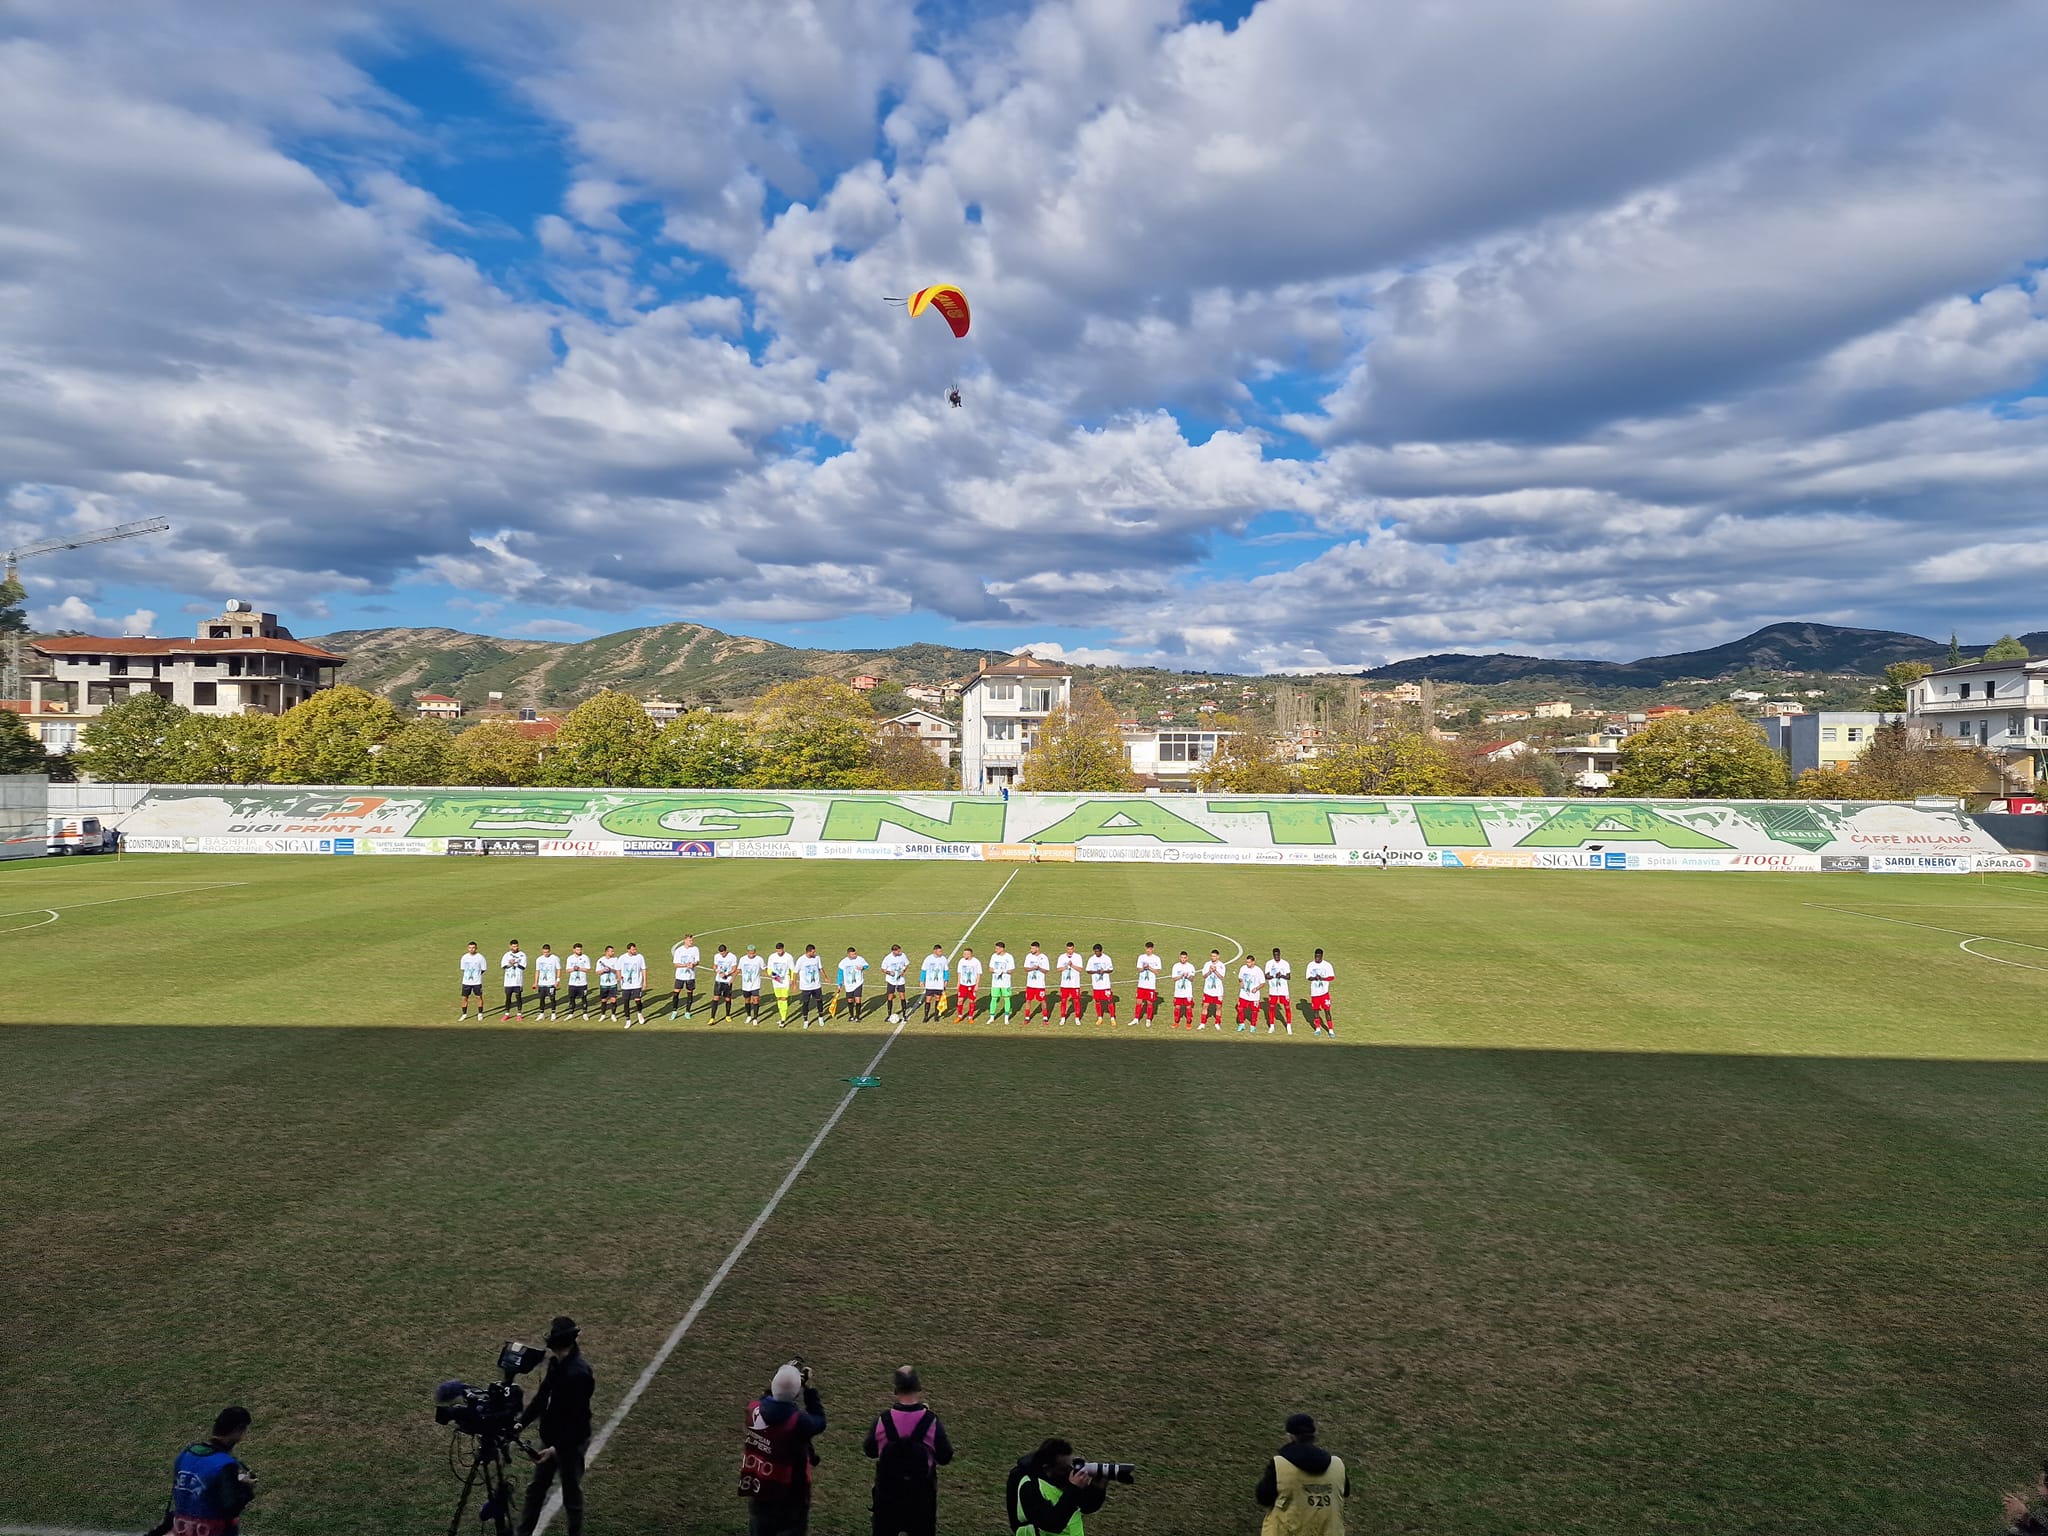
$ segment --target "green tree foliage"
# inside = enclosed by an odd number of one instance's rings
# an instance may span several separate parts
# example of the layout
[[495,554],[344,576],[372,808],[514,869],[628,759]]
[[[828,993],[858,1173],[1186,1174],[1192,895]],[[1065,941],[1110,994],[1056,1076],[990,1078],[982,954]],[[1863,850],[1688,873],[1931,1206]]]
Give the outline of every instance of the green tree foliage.
[[25,605],[27,592],[16,577],[0,577],[0,635],[28,633]]
[[1217,730],[1231,732],[1219,739],[1215,753],[1195,775],[1197,787],[1205,793],[1234,793],[1268,795],[1294,793],[1300,789],[1300,775],[1287,745],[1276,733],[1255,721],[1223,716],[1217,723]]
[[1568,787],[1565,774],[1555,755],[1540,746],[1532,745],[1523,751],[1497,761],[1490,760],[1475,747],[1454,749],[1453,755],[1465,784],[1460,793],[1491,796],[1552,796],[1566,794]]
[[908,732],[883,730],[878,737],[873,752],[869,787],[891,790],[945,790],[955,786],[957,774],[919,739]]
[[184,738],[190,711],[154,693],[138,693],[109,706],[85,725],[76,757],[77,768],[100,781],[137,783],[182,782],[190,737]]
[[406,786],[432,786],[446,783],[450,757],[450,739],[445,729],[429,721],[415,721],[405,725],[386,741],[377,756],[375,782],[381,785]]
[[1758,727],[1725,705],[1692,714],[1665,718],[1627,738],[1621,748],[1612,790],[1616,795],[1676,798],[1777,798],[1787,791],[1787,770],[1781,757],[1769,747]]
[[1906,709],[1908,692],[1913,684],[1928,675],[1934,670],[1931,664],[1919,661],[1907,661],[1887,665],[1884,669],[1885,683],[1872,691],[1872,704],[1876,710],[1898,712]]
[[191,712],[178,722],[172,735],[166,782],[209,784],[252,784],[268,782],[269,758],[276,739],[277,717],[259,713],[219,716]]
[[1862,756],[1852,765],[1851,775],[1861,791],[1855,798],[1884,799],[1909,799],[1922,795],[1963,795],[1998,784],[1998,770],[1984,754],[1956,739],[1924,736],[1910,729],[1902,722],[1891,722],[1876,728]]
[[761,697],[750,714],[758,754],[752,784],[765,788],[804,789],[864,788],[874,786],[877,724],[866,696],[848,685],[815,676],[779,684]]
[[542,763],[540,779],[545,784],[568,786],[631,787],[647,784],[657,729],[637,698],[606,688],[572,709],[560,722],[554,742]]
[[0,774],[47,774],[50,770],[50,759],[41,745],[30,732],[19,714],[9,710],[0,712]]
[[522,733],[514,723],[502,720],[488,720],[477,723],[455,736],[448,746],[443,783],[479,787],[523,787],[533,784],[539,776],[540,756],[537,743]]
[[1963,659],[1960,649],[1957,635],[1952,632],[1947,651],[1946,666],[1953,667],[1963,664]]
[[650,782],[661,787],[718,789],[743,787],[754,782],[759,756],[751,729],[744,718],[698,709],[683,713],[659,731],[650,759]]
[[392,702],[348,684],[319,692],[278,717],[269,761],[272,782],[307,784],[376,784],[375,747],[397,734],[406,723]]
[[1362,723],[1356,728],[1327,738],[1320,754],[1302,768],[1303,787],[1312,793],[1346,795],[1454,795],[1466,791],[1467,780],[1446,744],[1420,731],[1391,730],[1374,733]]
[[1128,769],[1118,715],[1093,689],[1074,688],[1069,704],[1053,711],[1041,725],[1036,745],[1026,754],[1022,766],[1022,788],[1042,792],[1109,792],[1134,788],[1137,780]]
[[1980,659],[1987,662],[2022,660],[2029,659],[2029,651],[2023,643],[2010,634],[2006,634],[1986,650]]
[[1816,768],[1803,771],[1792,785],[1791,793],[1794,798],[1825,800],[1855,800],[1873,798],[1865,792],[1865,787],[1851,769],[1824,769]]

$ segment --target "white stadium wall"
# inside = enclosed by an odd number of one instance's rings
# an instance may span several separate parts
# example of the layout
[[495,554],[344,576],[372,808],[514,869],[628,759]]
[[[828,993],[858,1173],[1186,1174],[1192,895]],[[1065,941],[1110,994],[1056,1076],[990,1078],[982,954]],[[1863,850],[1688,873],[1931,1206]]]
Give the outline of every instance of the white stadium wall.
[[95,814],[121,829],[128,852],[557,857],[731,857],[1259,864],[1379,867],[1986,873],[2033,871],[2040,859],[2009,852],[1960,810],[1887,803],[1180,795],[987,795],[663,790],[157,786],[87,784],[53,790],[53,809]]
[[48,846],[49,786],[47,777],[40,775],[0,775],[0,860],[45,856]]

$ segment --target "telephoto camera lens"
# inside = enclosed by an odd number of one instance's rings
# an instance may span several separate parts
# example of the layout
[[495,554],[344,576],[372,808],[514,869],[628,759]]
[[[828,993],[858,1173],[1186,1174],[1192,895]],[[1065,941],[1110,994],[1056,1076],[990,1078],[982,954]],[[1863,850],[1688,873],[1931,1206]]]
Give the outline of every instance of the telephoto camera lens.
[[1136,1470],[1135,1464],[1089,1461],[1075,1461],[1074,1470],[1086,1473],[1097,1480],[1129,1485],[1134,1482]]

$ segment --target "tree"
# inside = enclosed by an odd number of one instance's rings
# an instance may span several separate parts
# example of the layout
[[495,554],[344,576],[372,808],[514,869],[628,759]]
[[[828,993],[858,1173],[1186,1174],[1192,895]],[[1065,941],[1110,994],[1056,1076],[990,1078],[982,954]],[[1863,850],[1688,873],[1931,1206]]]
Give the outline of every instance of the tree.
[[1934,670],[1931,664],[1920,661],[1905,661],[1887,665],[1884,669],[1885,683],[1873,690],[1872,701],[1874,708],[1880,711],[1900,712],[1907,708],[1909,690],[1912,684],[1927,676]]
[[753,781],[759,753],[749,723],[739,716],[716,715],[706,708],[685,712],[660,730],[651,753],[650,782],[663,787],[716,789],[742,787]]
[[1923,736],[1912,731],[1902,721],[1885,723],[1874,730],[1862,756],[1852,765],[1851,776],[1861,791],[1855,798],[1880,799],[1910,799],[1920,795],[1965,795],[1998,781],[1997,769],[1983,754],[1955,739]]
[[1957,636],[1953,631],[1948,644],[1946,666],[1951,667],[1958,666],[1964,662],[1960,650]]
[[534,783],[539,773],[540,758],[538,744],[510,721],[487,719],[461,732],[449,743],[443,782],[474,787],[523,787]]
[[49,770],[49,757],[42,746],[29,731],[21,716],[12,710],[0,710],[0,775],[25,774],[46,774]]
[[192,712],[176,725],[169,742],[171,782],[206,784],[251,784],[267,782],[269,758],[276,736],[276,717],[256,712],[223,716]]
[[1980,659],[1987,662],[2021,660],[2029,659],[2030,654],[2026,646],[2011,634],[2006,634],[1986,650]]
[[1869,798],[1864,792],[1864,787],[1851,768],[1819,769],[1804,770],[1792,786],[1791,792],[1794,798],[1828,800],[1853,800]]
[[0,576],[0,635],[27,633],[29,628],[25,612],[26,592],[19,579],[11,575]]
[[1041,725],[1036,743],[1023,758],[1021,784],[1026,790],[1052,792],[1104,792],[1134,789],[1137,780],[1128,768],[1118,715],[1097,691],[1075,687],[1068,704],[1052,711]]
[[1419,731],[1373,731],[1362,721],[1355,728],[1330,736],[1316,759],[1303,766],[1302,784],[1310,793],[1344,795],[1453,795],[1465,792],[1468,783],[1445,744]]
[[99,781],[136,783],[179,782],[181,749],[178,737],[191,712],[156,693],[133,693],[127,699],[111,705],[84,726],[76,766]]
[[815,789],[875,787],[877,724],[867,698],[849,685],[813,676],[776,685],[760,698],[749,715],[759,754],[751,783],[762,788]]
[[1217,730],[1231,732],[1219,738],[1214,755],[1202,765],[1195,776],[1197,787],[1205,793],[1234,793],[1268,795],[1294,793],[1300,788],[1299,775],[1287,743],[1275,732],[1257,722],[1232,718],[1217,720]]
[[375,784],[375,754],[370,750],[392,738],[406,724],[392,701],[349,684],[318,692],[278,717],[268,761],[273,782],[285,784]]
[[1463,793],[1494,796],[1539,796],[1564,794],[1566,787],[1564,774],[1553,753],[1536,746],[1524,743],[1523,750],[1497,760],[1490,759],[1475,747],[1456,749],[1453,754],[1465,783]]
[[648,783],[657,729],[638,700],[629,695],[606,688],[572,709],[560,722],[552,748],[542,764],[541,780],[547,784],[568,786],[635,787]]
[[446,731],[436,724],[422,720],[405,725],[385,742],[377,757],[375,783],[397,786],[432,786],[446,783],[450,752],[450,741]]
[[1724,704],[1697,713],[1660,720],[1623,741],[1612,788],[1617,795],[1675,798],[1777,798],[1787,791],[1787,771],[1783,760],[1768,744],[1757,727]]
[[945,790],[954,787],[956,773],[918,737],[905,730],[884,730],[879,734],[873,750],[870,787],[897,791]]

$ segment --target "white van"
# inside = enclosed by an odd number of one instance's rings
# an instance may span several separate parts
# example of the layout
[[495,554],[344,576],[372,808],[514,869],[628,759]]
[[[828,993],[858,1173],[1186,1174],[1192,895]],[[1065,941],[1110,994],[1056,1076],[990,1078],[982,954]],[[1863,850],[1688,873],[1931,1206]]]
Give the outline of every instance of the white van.
[[86,853],[93,854],[114,851],[117,841],[112,829],[104,829],[96,817],[49,818],[47,851],[51,855]]

